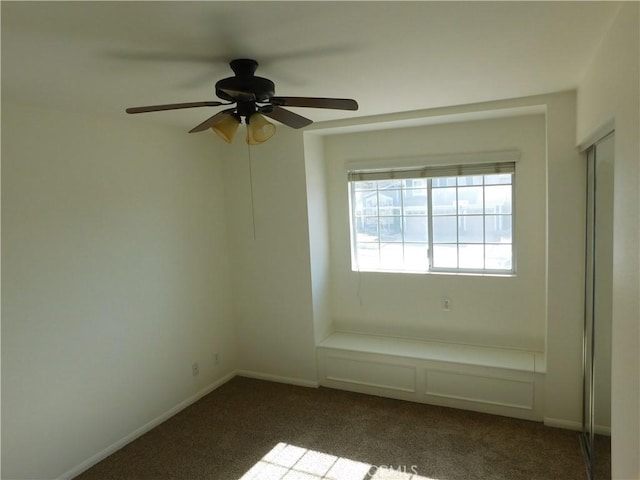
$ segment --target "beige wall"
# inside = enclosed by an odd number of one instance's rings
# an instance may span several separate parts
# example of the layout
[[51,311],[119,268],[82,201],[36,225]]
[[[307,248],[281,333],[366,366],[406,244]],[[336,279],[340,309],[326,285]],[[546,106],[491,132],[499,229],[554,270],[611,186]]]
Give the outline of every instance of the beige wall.
[[640,168],[640,78],[639,74],[640,52],[640,6],[636,1],[623,4],[617,17],[597,52],[578,89],[578,121],[577,142],[585,145],[596,140],[597,132],[601,132],[604,125],[615,126],[614,193],[614,228],[612,351],[612,470],[614,479],[640,479],[640,222]]
[[[16,106],[2,102],[2,478],[54,478],[72,470],[207,388],[236,368],[236,340],[231,311],[221,162],[215,138],[210,142],[172,129],[148,126],[128,118],[106,118]],[[200,363],[200,375],[192,377],[192,362]],[[220,364],[214,365],[214,353],[219,352]]]

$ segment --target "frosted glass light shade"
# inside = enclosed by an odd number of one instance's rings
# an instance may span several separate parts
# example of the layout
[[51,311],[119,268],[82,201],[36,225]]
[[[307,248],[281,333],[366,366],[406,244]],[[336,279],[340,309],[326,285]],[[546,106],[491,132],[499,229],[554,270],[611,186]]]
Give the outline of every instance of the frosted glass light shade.
[[262,143],[269,139],[275,133],[276,129],[275,125],[266,120],[266,118],[260,114],[254,113],[249,118],[247,124],[247,143],[254,145]]
[[211,129],[228,143],[231,143],[240,123],[240,121],[233,115],[229,115],[223,119],[212,126]]

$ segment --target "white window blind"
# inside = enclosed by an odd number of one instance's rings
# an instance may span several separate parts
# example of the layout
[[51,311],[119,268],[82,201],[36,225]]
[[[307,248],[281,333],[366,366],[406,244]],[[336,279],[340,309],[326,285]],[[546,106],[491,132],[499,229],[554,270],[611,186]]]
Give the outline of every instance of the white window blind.
[[349,182],[356,181],[389,180],[394,179],[402,179],[423,178],[467,176],[501,174],[509,174],[515,172],[515,162],[496,162],[498,163],[455,165],[414,167],[412,168],[403,168],[379,170],[353,170],[348,172],[348,178]]

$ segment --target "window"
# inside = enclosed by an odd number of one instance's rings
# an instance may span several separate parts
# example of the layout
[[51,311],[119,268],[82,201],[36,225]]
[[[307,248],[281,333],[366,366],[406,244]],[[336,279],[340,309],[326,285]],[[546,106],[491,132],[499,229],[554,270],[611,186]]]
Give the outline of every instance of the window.
[[513,202],[515,166],[513,162],[491,164],[416,168],[397,170],[366,170],[349,172],[349,184],[351,213],[352,269],[362,271],[514,273],[513,248]]

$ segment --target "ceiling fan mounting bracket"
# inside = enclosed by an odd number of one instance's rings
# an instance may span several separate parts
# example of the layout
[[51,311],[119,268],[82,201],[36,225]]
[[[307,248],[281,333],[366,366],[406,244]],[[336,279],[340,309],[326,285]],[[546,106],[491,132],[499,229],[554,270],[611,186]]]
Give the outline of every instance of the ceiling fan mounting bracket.
[[259,64],[256,60],[250,59],[236,59],[231,61],[229,65],[236,76],[253,76]]

